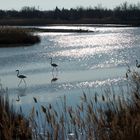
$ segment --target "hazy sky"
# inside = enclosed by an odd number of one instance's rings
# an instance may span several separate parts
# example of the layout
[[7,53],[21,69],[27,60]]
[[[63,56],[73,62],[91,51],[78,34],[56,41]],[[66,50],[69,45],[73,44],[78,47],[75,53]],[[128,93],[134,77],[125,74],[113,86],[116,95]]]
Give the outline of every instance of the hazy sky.
[[33,6],[38,7],[38,5],[41,10],[47,10],[54,9],[57,5],[60,8],[75,8],[79,6],[87,7],[91,6],[92,7],[99,5],[97,4],[102,4],[102,7],[110,8],[114,8],[115,6],[120,4],[126,1],[129,3],[136,3],[140,2],[140,0],[0,0],[0,9],[14,9],[19,10],[22,8],[20,7],[27,6]]

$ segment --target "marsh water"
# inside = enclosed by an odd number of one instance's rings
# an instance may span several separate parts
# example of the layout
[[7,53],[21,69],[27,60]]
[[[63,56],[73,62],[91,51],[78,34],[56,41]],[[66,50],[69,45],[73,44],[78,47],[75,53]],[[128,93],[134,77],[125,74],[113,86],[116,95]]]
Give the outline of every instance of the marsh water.
[[[136,69],[135,64],[136,59],[140,60],[140,28],[136,27],[94,27],[89,25],[87,26],[80,26],[59,26],[39,27],[42,28],[47,28],[80,29],[80,28],[94,31],[95,32],[79,33],[38,33],[41,39],[41,42],[32,46],[25,46],[9,48],[0,48],[0,77],[3,89],[4,88],[8,87],[8,94],[14,105],[18,106],[22,106],[26,110],[30,110],[34,103],[33,97],[37,98],[40,104],[46,104],[50,103],[54,104],[60,100],[60,98],[66,95],[68,104],[72,105],[80,103],[80,97],[84,92],[91,95],[98,91],[98,93],[102,92],[103,88],[110,85],[124,84],[126,79],[125,74],[128,68],[127,65],[129,65],[132,69]],[[21,72],[19,73],[27,76],[26,80],[26,85],[23,81],[19,84],[20,80],[17,76],[17,69]],[[50,61],[50,57],[54,63],[58,64],[58,70],[52,68]],[[16,101],[18,96],[20,97],[20,101]]]

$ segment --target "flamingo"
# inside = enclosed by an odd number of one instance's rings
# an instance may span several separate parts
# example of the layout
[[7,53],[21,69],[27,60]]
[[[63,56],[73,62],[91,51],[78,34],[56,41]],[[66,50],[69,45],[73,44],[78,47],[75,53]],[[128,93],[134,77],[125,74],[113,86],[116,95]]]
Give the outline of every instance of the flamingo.
[[140,64],[138,64],[138,60],[136,60],[136,67],[139,68],[140,68]]
[[129,75],[131,72],[130,66],[128,65],[127,64],[128,68],[126,74],[126,79],[128,79]]
[[55,67],[56,69],[57,71],[57,67],[58,65],[54,63],[52,63],[52,57],[51,59],[50,57],[51,61],[50,63],[54,70]]
[[21,78],[19,85],[17,86],[19,86],[22,80],[23,80],[26,85],[26,83],[24,79],[27,78],[25,75],[19,75],[19,70],[15,70],[17,71],[17,76],[20,80]]

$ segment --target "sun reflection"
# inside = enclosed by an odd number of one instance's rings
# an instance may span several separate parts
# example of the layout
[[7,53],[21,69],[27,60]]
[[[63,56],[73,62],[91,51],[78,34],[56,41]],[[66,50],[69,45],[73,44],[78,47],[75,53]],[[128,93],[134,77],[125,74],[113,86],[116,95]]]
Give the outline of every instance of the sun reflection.
[[72,57],[77,58],[87,56],[95,55],[99,54],[101,57],[102,52],[103,53],[109,54],[108,53],[111,55],[113,50],[115,49],[119,49],[119,46],[111,47],[113,46],[103,46],[105,47],[101,46],[95,46],[93,47],[89,47],[81,48],[71,49],[60,51],[58,51],[54,52],[50,55],[58,57],[59,56],[68,57]]
[[131,42],[132,39],[131,38],[132,36],[125,35],[128,37],[124,37],[124,34],[118,33],[115,34],[111,33],[109,34],[88,34],[84,35],[86,34],[80,35],[82,34],[78,35],[79,34],[75,35],[71,34],[72,35],[64,35],[58,36],[54,39],[53,37],[52,40],[53,38],[59,45],[60,43],[60,47],[64,47],[65,46],[66,48],[71,46],[76,47],[81,46],[85,47],[88,46],[92,47],[93,46],[97,46],[114,45],[114,44],[118,45]]
[[119,78],[112,78],[114,79],[109,78],[105,80],[100,80],[90,81],[86,81],[74,83],[64,83],[60,85],[59,84],[59,89],[70,90],[80,88],[78,89],[90,87],[91,89],[92,87],[95,88],[109,86],[113,84],[113,85],[117,85],[120,81],[121,82],[125,81],[125,78],[121,77],[117,77]]
[[[55,56],[70,57],[76,58],[90,56],[97,55],[97,54],[101,56],[102,53],[112,55],[114,51],[118,51],[125,48],[130,48],[132,43],[133,43],[131,37],[132,36],[125,35],[128,37],[123,37],[123,34],[119,33],[114,34],[112,33],[108,34],[83,34],[77,35],[79,34],[72,35],[74,34],[68,35],[64,35],[56,36],[55,38],[53,37],[50,39],[55,40],[54,50],[55,48],[58,50],[56,50],[49,55]],[[61,48],[59,51],[58,48]]]
[[[39,33],[42,41],[38,44],[30,47],[8,48],[1,48],[0,55],[1,60],[0,63],[1,72],[0,70],[1,77],[6,81],[4,81],[9,90],[11,98],[12,96],[15,100],[16,91],[21,97],[21,101],[17,105],[24,104],[33,104],[32,97],[37,97],[42,102],[51,101],[56,100],[57,97],[69,92],[73,97],[72,102],[75,98],[75,94],[79,91],[81,87],[84,88],[90,87],[94,89],[99,87],[113,84],[117,84],[126,80],[126,78],[124,79],[127,67],[126,63],[131,66],[134,66],[134,60],[140,59],[139,54],[140,30],[137,28],[97,28],[98,32],[88,33]],[[16,67],[22,68],[28,76],[28,87],[27,91],[28,95],[23,93],[20,94],[21,91],[17,91],[17,85],[15,85],[16,80],[15,71]],[[60,70],[59,77],[56,76],[52,77],[50,62],[50,57],[52,57],[59,65]],[[51,84],[51,77],[53,82],[59,78],[57,82]]]

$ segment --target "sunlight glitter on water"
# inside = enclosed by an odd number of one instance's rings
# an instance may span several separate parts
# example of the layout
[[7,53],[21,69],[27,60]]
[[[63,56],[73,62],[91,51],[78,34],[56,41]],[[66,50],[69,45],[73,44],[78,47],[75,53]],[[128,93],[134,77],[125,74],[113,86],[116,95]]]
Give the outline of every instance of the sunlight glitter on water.
[[116,44],[115,45],[126,44],[128,43],[131,44],[132,38],[132,36],[126,34],[126,37],[123,36],[125,35],[121,33],[117,33],[101,34],[102,33],[97,34],[91,33],[93,34],[88,33],[90,34],[83,34],[77,35],[79,34],[74,35],[74,34],[69,35],[65,35],[55,36],[57,37],[50,39],[53,41],[57,42],[59,45],[59,47],[76,47],[83,46],[81,47],[92,46],[99,46],[112,45]]
[[118,49],[120,49],[119,46],[114,47],[110,46],[106,46],[104,47],[99,47],[89,48],[91,47],[87,48],[72,49],[68,50],[60,51],[50,54],[53,56],[57,56],[55,57],[62,56],[69,57],[80,58],[86,56],[86,57],[89,56],[96,55],[102,53],[108,53],[106,54],[110,53],[111,56],[113,50]]
[[[23,105],[27,104],[32,105],[33,101],[32,99],[34,96],[39,98],[41,102],[45,103],[48,102],[55,102],[58,97],[67,94],[70,98],[71,102],[73,102],[77,95],[77,100],[79,99],[78,97],[82,94],[81,89],[85,89],[88,87],[94,89],[99,89],[103,86],[120,83],[122,84],[126,81],[125,75],[127,68],[128,68],[126,64],[130,65],[131,67],[135,67],[135,60],[140,58],[139,52],[140,52],[139,44],[140,40],[140,28],[121,28],[115,28],[111,27],[107,28],[103,27],[101,28],[97,27],[95,32],[89,33],[38,33],[41,38],[41,43],[33,46],[27,47],[25,46],[17,48],[1,48],[0,53],[0,78],[2,79],[3,85],[8,87],[11,98],[14,98],[20,95],[22,100],[20,103]],[[21,74],[25,74],[27,77],[26,81],[27,83],[27,89],[24,96],[24,90],[20,90],[18,86],[19,80],[15,72],[16,69],[19,69]],[[50,57],[52,57],[54,63],[58,64],[58,75],[54,75],[59,79],[52,83],[51,80],[53,77],[52,72],[52,68],[50,64]],[[93,28],[88,26],[87,28]],[[94,31],[96,29],[93,27]],[[20,86],[24,86],[23,84]]]

